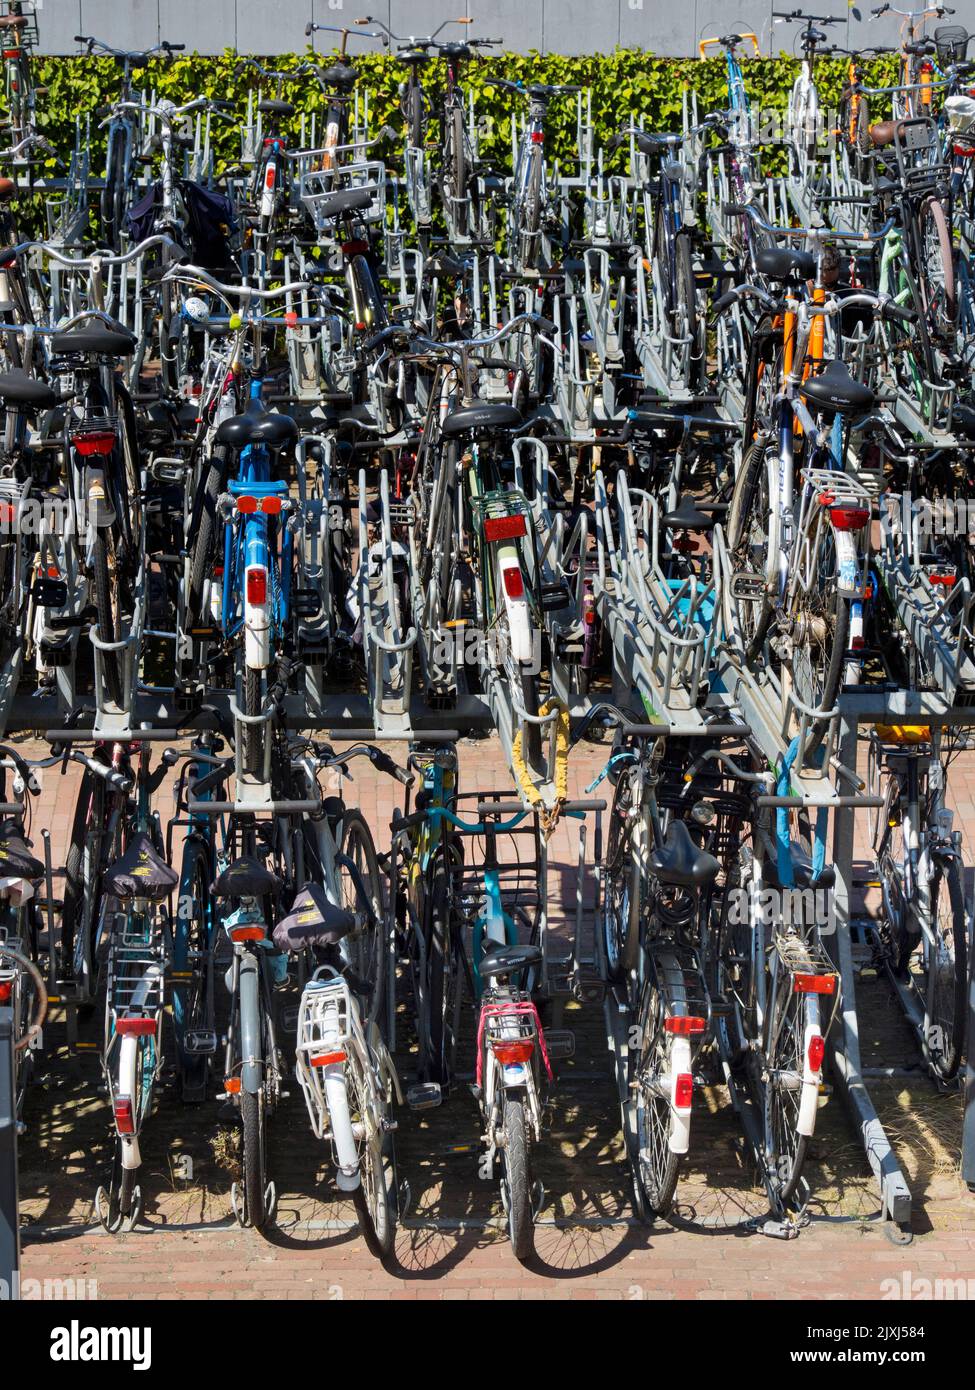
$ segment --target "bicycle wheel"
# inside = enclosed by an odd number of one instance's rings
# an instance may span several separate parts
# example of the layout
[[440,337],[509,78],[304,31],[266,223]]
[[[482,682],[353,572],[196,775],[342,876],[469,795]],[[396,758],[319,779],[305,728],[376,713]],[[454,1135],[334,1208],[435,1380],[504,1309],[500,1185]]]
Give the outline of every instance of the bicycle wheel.
[[423,106],[422,89],[416,82],[408,86],[406,95],[405,108],[409,143],[412,148],[421,148],[423,141]]
[[372,834],[365,820],[358,811],[344,811],[342,819],[342,833],[340,851],[354,865],[355,874],[345,870],[341,875],[343,906],[361,921],[368,906],[368,918],[342,943],[349,952],[352,966],[359,978],[373,986],[373,992],[369,1000],[368,1017],[371,1022],[383,1018],[387,970],[385,924],[385,896]]
[[[112,643],[117,640],[116,615],[118,589],[115,568],[115,558],[114,535],[105,527],[97,527],[92,544],[93,585],[99,637],[104,642]],[[114,651],[103,651],[101,655],[106,690],[109,700],[120,709],[123,701],[122,684],[118,653]]]
[[425,1044],[427,1050],[427,1079],[446,1088],[450,1081],[447,1036],[448,977],[451,966],[452,938],[449,891],[444,870],[438,856],[424,899],[426,954],[425,1000],[424,1005],[426,1038],[421,1040],[421,1055]]
[[451,167],[452,197],[454,201],[454,215],[458,231],[462,236],[467,232],[467,168],[465,142],[464,113],[462,106],[453,110],[451,118]]
[[[370,1253],[384,1261],[394,1248],[396,1222],[394,1192],[393,1134],[372,1130],[360,1149],[359,1186],[353,1191],[353,1201],[359,1221],[360,1230]],[[390,1087],[384,1097],[371,1095],[372,1081],[359,1073],[356,1060],[356,1077],[350,1076],[353,1063],[351,1051],[345,1067],[352,1123],[365,1123],[367,1110],[381,1125],[391,1105]]]
[[670,1143],[674,1114],[671,1103],[670,1082],[673,1063],[671,1037],[664,1029],[665,1010],[663,998],[653,980],[648,980],[644,988],[639,1023],[643,1043],[633,1072],[630,1104],[635,1108],[634,1131],[637,1137],[637,1175],[647,1209],[662,1217],[671,1209],[677,1185],[682,1155],[671,1150]]
[[735,481],[728,517],[728,546],[735,568],[758,577],[765,587],[759,597],[731,599],[736,606],[746,660],[753,660],[760,653],[773,618],[772,587],[777,577],[780,518],[778,504],[777,456],[760,435],[750,446],[743,457]]
[[638,862],[632,848],[630,809],[633,803],[631,790],[638,775],[636,768],[630,767],[620,772],[611,809],[606,862],[608,867],[604,934],[608,970],[611,978],[618,982],[628,979],[636,964],[639,944],[640,878]]
[[[246,721],[243,732],[243,766],[246,773],[257,778],[261,777],[263,772],[262,725]],[[259,715],[263,708],[263,674],[261,670],[245,667],[244,676],[244,714],[250,718]]]
[[267,1188],[266,1139],[266,1117],[263,1090],[256,1093],[242,1089],[240,1095],[240,1106],[243,1140],[243,1168],[245,1208],[249,1224],[260,1230],[267,1218],[266,1195]]
[[530,1148],[525,1112],[525,1102],[503,1093],[502,1129],[505,1139],[502,1161],[506,1211],[509,1237],[513,1252],[518,1260],[524,1262],[534,1253],[534,1225],[531,1199],[532,1195]]
[[181,1098],[184,1102],[205,1100],[209,1067],[209,1054],[185,1051],[184,1041],[187,1034],[194,1031],[213,1031],[212,925],[210,887],[212,875],[208,848],[198,839],[189,839],[184,852],[173,942],[173,973],[187,973],[191,978],[185,982],[173,982],[172,1010]]
[[542,160],[540,148],[532,147],[530,154],[530,163],[521,207],[522,211],[522,225],[518,229],[520,244],[519,250],[522,264],[525,269],[534,269],[540,247],[540,228],[542,205]]
[[76,984],[84,1001],[93,998],[96,992],[95,927],[98,919],[101,894],[101,867],[107,860],[104,842],[107,815],[104,779],[85,769],[76,801],[65,865],[65,883],[61,927],[59,972],[62,978]]
[[210,460],[203,486],[199,510],[195,515],[195,533],[192,543],[189,586],[185,602],[185,628],[189,633],[196,627],[209,625],[208,617],[204,612],[203,603],[206,584],[211,577],[215,557],[216,519],[217,502],[221,492],[225,465],[225,451],[223,446],[217,446]]
[[928,1033],[924,1043],[925,1057],[940,1080],[949,1081],[956,1076],[964,1050],[967,1015],[967,927],[961,863],[957,857],[936,859],[931,886],[931,921],[934,943],[925,942],[925,960],[927,976],[927,1015]]
[[779,1202],[784,1206],[794,1195],[800,1179],[808,1145],[808,1136],[799,1131],[801,1095],[807,1042],[811,1030],[819,1031],[818,995],[796,992],[790,972],[780,968],[776,976],[774,997],[771,1002],[762,1082],[765,1156],[768,1173]]
[[956,328],[958,308],[955,284],[954,258],[951,237],[943,205],[939,199],[931,198],[924,203],[920,212],[920,240],[923,263],[923,282],[928,311],[929,322],[933,331],[943,338],[953,337]]
[[[789,597],[788,610],[794,635],[791,665],[792,682],[797,698],[808,708],[831,710],[835,705],[847,656],[851,601],[842,594],[838,555],[832,528],[821,517],[812,543],[811,582],[808,587],[796,584]],[[809,722],[805,751],[807,760],[818,748],[828,729],[828,719]]]

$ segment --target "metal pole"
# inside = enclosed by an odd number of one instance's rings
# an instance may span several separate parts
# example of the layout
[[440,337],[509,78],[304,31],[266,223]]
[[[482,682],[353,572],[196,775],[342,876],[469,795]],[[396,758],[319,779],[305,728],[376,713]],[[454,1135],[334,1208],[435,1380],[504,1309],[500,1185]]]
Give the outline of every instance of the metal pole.
[[18,1211],[17,1125],[14,1067],[14,1014],[10,1006],[0,1006],[0,1286],[9,1300],[19,1297],[20,1253]]
[[968,1014],[966,1034],[966,1060],[964,1090],[964,1110],[962,1148],[962,1177],[971,1190],[975,1190],[975,1052],[975,969],[972,962],[972,949],[975,932],[972,927],[972,911],[967,912],[969,977],[968,984]]

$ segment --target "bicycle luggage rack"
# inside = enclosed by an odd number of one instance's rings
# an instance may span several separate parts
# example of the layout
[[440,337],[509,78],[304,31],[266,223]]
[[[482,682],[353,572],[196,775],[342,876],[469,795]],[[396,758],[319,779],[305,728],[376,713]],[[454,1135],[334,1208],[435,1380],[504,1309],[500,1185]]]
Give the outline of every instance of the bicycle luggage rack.
[[[371,200],[368,206],[356,212],[356,220],[371,224],[382,224],[385,219],[386,193],[386,170],[382,161],[362,161],[342,165],[332,170],[305,168],[300,174],[299,197],[318,232],[330,240],[334,238],[333,220],[322,215],[321,206],[336,193],[349,189],[368,190]],[[361,145],[337,146],[330,152],[333,156],[347,151],[363,149]],[[301,151],[300,162],[310,161],[326,151]]]

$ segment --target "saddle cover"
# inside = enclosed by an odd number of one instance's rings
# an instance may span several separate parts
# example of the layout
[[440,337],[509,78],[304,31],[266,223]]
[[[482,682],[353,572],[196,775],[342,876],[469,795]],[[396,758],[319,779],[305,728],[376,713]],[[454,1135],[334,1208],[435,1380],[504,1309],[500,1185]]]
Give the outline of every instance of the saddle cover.
[[277,924],[272,934],[275,945],[282,951],[298,952],[308,947],[334,946],[355,928],[354,914],[330,902],[321,886],[309,883],[296,897],[290,913]]

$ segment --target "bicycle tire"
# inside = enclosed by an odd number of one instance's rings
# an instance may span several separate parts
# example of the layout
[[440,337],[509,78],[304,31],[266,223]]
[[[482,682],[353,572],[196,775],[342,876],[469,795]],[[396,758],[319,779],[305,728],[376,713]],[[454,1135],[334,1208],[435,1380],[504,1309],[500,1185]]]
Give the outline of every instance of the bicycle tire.
[[[649,1092],[646,1088],[638,1085],[631,1093],[630,1103],[635,1109],[635,1124],[633,1128],[638,1144],[634,1177],[640,1186],[645,1208],[654,1215],[666,1216],[673,1206],[683,1155],[673,1152],[669,1146],[672,1117],[670,1097]],[[664,1009],[652,981],[648,980],[644,990],[640,1016],[643,1035],[648,1039],[639,1056],[639,1065],[662,1049],[663,1056],[662,1069],[665,1075],[669,1072],[668,1036],[663,1030]],[[647,1015],[655,1003],[652,1027],[648,1026]],[[635,1084],[638,1079],[635,1073],[631,1079]]]
[[[807,1153],[809,1136],[798,1133],[798,1101],[793,1098],[798,1094],[792,1086],[772,1085],[772,1079],[797,1070],[802,1075],[807,1034],[814,1022],[818,1026],[818,996],[795,992],[791,973],[781,968],[776,984],[778,998],[773,1001],[768,1015],[773,1036],[773,1047],[764,1060],[765,1078],[762,1083],[765,1158],[768,1176],[779,1203],[784,1207],[794,1196],[800,1180]],[[785,1023],[777,1027],[780,1010],[785,1012]]]
[[534,1252],[534,1225],[531,1200],[532,1196],[530,1153],[524,1101],[504,1095],[503,1103],[502,1126],[505,1138],[502,1162],[507,1193],[507,1219],[509,1238],[514,1255],[521,1262],[527,1261]]
[[[61,919],[60,962],[59,970],[62,978],[76,981],[79,973],[88,979],[87,993],[94,995],[95,961],[93,935],[95,916],[94,909],[95,895],[100,877],[97,868],[101,855],[101,838],[105,820],[105,785],[100,777],[86,769],[83,774],[76,801],[65,864],[65,884]],[[90,865],[92,858],[96,861],[96,871],[90,880],[86,880],[86,867]]]
[[[943,1081],[950,1081],[957,1075],[964,1051],[967,1019],[968,968],[967,951],[967,922],[961,863],[957,857],[936,859],[931,887],[931,920],[939,959],[932,962],[929,949],[927,964],[927,1016],[931,1029],[924,1041],[925,1057],[936,1076]],[[946,888],[948,916],[943,919],[939,916],[939,901]],[[951,940],[949,945],[943,930],[943,922],[948,922]]]
[[[955,281],[953,248],[944,208],[939,198],[930,198],[921,207],[919,217],[920,242],[925,263],[926,296],[929,314],[934,314],[936,321],[931,326],[942,338],[954,334],[958,309]],[[932,279],[937,283],[939,276],[942,289],[939,306],[939,296],[930,289]],[[933,241],[928,244],[928,225],[930,221]]]
[[446,1043],[447,988],[448,958],[452,947],[452,936],[449,907],[449,893],[443,868],[438,856],[424,901],[426,944],[426,976],[427,1038],[420,1043],[427,1048],[427,1079],[445,1087],[450,1083]]
[[[356,1210],[361,1234],[370,1253],[384,1262],[392,1252],[395,1243],[396,1225],[394,1186],[395,1166],[392,1149],[393,1141],[392,1134],[387,1133],[381,1137],[375,1134],[363,1145],[360,1166],[360,1183],[353,1193],[353,1204]],[[365,1087],[364,1079],[360,1084]]]
[[214,558],[217,504],[222,488],[225,463],[222,450],[219,446],[211,457],[202,491],[190,567],[190,579],[185,606],[185,622],[188,632],[203,624],[203,597],[205,585],[210,576]]
[[262,1093],[242,1090],[240,1094],[240,1109],[242,1129],[242,1151],[245,1209],[250,1224],[259,1230],[267,1220],[266,1197],[266,1134],[265,1113]]
[[467,176],[464,121],[464,112],[462,107],[458,107],[453,110],[451,117],[451,136],[452,196],[454,200],[454,215],[459,234],[464,235],[467,230]]
[[418,83],[412,83],[407,87],[406,113],[409,144],[414,148],[421,148],[423,140],[423,104],[422,89]]
[[[248,722],[244,724],[242,743],[244,772],[259,779],[263,771],[260,725]],[[244,714],[250,718],[260,714],[263,706],[262,683],[262,671],[245,666],[244,677]]]
[[[207,1054],[187,1054],[184,1048],[185,1034],[194,1028],[213,1028],[211,964],[207,917],[212,876],[208,848],[198,839],[188,839],[181,868],[176,926],[173,935],[173,972],[186,972],[195,956],[197,964],[192,982],[174,982],[172,992],[172,1012],[176,1049],[177,1070],[182,1101],[201,1101],[205,1099],[210,1063]],[[194,912],[188,925],[183,912],[183,906],[188,890],[193,894]],[[200,961],[206,963],[202,978],[197,979]]]
[[[374,986],[369,1000],[368,1019],[377,1023],[382,1020],[386,991],[385,895],[372,833],[364,817],[356,810],[344,810],[343,814],[340,852],[355,864],[370,906],[372,917],[366,942],[358,932],[346,939],[353,957],[353,967],[359,977]],[[351,911],[362,911],[354,881],[349,873],[342,875],[343,889],[348,884],[350,891],[343,905]]]

